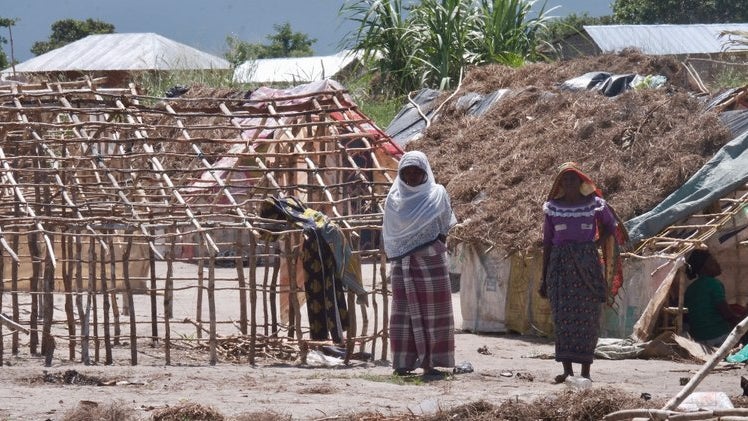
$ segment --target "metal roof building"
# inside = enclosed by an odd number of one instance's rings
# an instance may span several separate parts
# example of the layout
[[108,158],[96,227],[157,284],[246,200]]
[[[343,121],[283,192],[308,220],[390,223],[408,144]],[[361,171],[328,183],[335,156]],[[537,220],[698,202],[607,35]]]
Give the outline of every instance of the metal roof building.
[[342,71],[359,60],[359,56],[349,50],[345,50],[333,55],[308,57],[260,59],[247,61],[237,67],[234,72],[234,81],[241,83],[303,83],[322,80],[334,77]]
[[724,31],[748,31],[748,23],[725,23],[721,24],[659,25],[596,25],[584,26],[584,29],[603,53],[618,52],[627,48],[635,48],[646,54],[655,55],[706,54],[729,52],[748,52],[748,47],[726,49],[725,45],[728,39],[719,35]]
[[[104,71],[120,71],[183,70],[230,69],[230,63],[226,60],[154,33],[118,33],[91,35],[16,65],[14,70],[19,73],[83,72]],[[12,69],[5,69],[2,73],[9,73]]]

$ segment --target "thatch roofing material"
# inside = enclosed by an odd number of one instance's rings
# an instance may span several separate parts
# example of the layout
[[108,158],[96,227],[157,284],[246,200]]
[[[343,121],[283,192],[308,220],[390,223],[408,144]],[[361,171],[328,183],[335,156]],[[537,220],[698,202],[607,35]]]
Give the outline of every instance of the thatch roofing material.
[[[421,149],[429,156],[438,181],[446,185],[459,220],[463,222],[453,235],[461,240],[482,242],[511,251],[527,250],[540,245],[543,218],[541,208],[559,164],[575,160],[596,180],[608,200],[625,221],[652,208],[698,170],[731,136],[715,112],[706,111],[703,103],[689,94],[687,82],[679,64],[669,59],[626,53],[551,64],[534,64],[515,69],[499,66],[481,67],[469,73],[462,86],[464,92],[488,93],[504,87],[513,91],[479,119],[458,110],[453,101],[445,105],[443,113],[426,132],[423,139],[408,143],[406,150]],[[612,98],[588,91],[561,91],[557,87],[561,82],[591,71],[665,75],[669,82],[667,88],[654,90],[633,90]]]
[[[117,33],[91,35],[16,65],[14,70],[19,73],[27,73],[117,71],[176,70],[209,70],[230,69],[230,63],[226,60],[154,33]],[[12,69],[5,69],[2,73],[8,73]]]

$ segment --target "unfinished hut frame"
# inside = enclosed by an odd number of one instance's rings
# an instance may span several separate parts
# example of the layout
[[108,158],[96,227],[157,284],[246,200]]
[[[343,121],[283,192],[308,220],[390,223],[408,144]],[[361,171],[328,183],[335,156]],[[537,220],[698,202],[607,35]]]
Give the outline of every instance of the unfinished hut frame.
[[[199,350],[211,365],[223,360],[254,363],[263,356],[293,355],[304,362],[310,347],[331,345],[331,341],[312,341],[307,335],[309,327],[299,300],[303,286],[298,258],[303,229],[260,217],[258,210],[269,197],[296,197],[340,228],[358,260],[369,307],[354,303],[353,292],[348,292],[349,326],[344,343],[346,363],[355,349],[386,360],[388,293],[383,255],[380,250],[381,204],[394,178],[401,149],[358,109],[344,89],[334,81],[323,81],[286,90],[263,88],[245,93],[194,88],[178,98],[140,96],[136,87],[102,88],[103,79],[72,82],[0,86],[0,335],[0,360],[27,350],[50,365],[54,358],[93,363],[138,362],[139,349],[146,346],[162,351],[163,363],[174,364]],[[186,294],[191,308],[174,307],[175,297]],[[231,305],[216,308],[218,295]],[[281,300],[287,300],[288,310],[281,310]]]
[[[645,258],[653,256],[663,257],[675,263],[675,270],[672,277],[667,277],[651,300],[634,329],[634,335],[641,340],[649,340],[658,325],[661,330],[669,330],[679,334],[683,333],[685,315],[687,310],[684,306],[684,295],[687,285],[683,258],[691,251],[698,248],[706,248],[708,243],[720,232],[738,231],[744,229],[744,224],[748,219],[748,184],[744,184],[720,198],[701,212],[692,214],[683,220],[669,226],[657,234],[640,242],[635,250],[627,255],[633,258]],[[734,242],[735,253],[744,258],[748,251],[748,239]],[[748,298],[748,290],[733,291],[738,295]],[[737,279],[743,279],[746,273],[736,273]],[[741,265],[737,265],[737,271],[740,272]]]

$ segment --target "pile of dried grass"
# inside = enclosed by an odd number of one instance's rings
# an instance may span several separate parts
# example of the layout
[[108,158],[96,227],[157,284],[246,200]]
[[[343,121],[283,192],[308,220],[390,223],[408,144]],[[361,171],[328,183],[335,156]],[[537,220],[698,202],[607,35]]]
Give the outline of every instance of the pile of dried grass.
[[[699,169],[731,137],[714,112],[705,112],[702,102],[689,93],[678,63],[665,58],[653,58],[632,52],[555,63],[535,64],[516,69],[499,66],[480,67],[468,74],[461,91],[486,93],[510,87],[511,93],[494,105],[489,112],[478,118],[469,116],[456,108],[457,95],[444,107],[444,111],[420,140],[408,143],[407,150],[423,150],[429,158],[438,182],[446,185],[459,220],[464,223],[454,232],[454,237],[498,246],[508,251],[527,251],[540,245],[542,233],[542,206],[558,166],[565,161],[576,161],[593,178],[622,218],[626,220],[648,211]],[[596,92],[560,90],[557,84],[590,71],[606,71],[612,73],[660,74],[669,77],[667,88],[629,91],[615,97],[606,97]]]
[[543,396],[531,401],[509,400],[496,404],[484,401],[477,401],[458,406],[448,410],[442,410],[435,414],[423,416],[409,415],[396,416],[367,413],[356,414],[348,418],[341,418],[346,420],[389,421],[444,421],[457,420],[476,421],[503,420],[510,421],[543,420],[574,421],[600,420],[607,414],[625,409],[660,408],[666,404],[665,399],[646,400],[615,388],[594,388],[580,391],[568,390],[553,395]]
[[118,401],[105,405],[101,405],[96,402],[84,400],[79,402],[75,409],[66,412],[63,416],[63,421],[99,421],[104,420],[133,421],[138,420],[137,411],[122,401]]
[[159,408],[153,411],[151,419],[155,421],[177,421],[190,420],[213,421],[222,421],[226,418],[222,413],[210,407],[195,403],[188,402],[173,406],[168,406],[163,408]]

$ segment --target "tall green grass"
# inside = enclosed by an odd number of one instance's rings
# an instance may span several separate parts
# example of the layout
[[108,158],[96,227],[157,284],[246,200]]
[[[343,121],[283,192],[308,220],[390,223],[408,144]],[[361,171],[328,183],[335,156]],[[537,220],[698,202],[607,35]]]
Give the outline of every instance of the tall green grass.
[[247,86],[233,82],[233,70],[183,70],[181,71],[157,72],[145,72],[137,74],[133,78],[133,82],[137,85],[139,92],[144,95],[159,97],[164,97],[171,88],[178,86],[182,86],[189,87],[197,85],[206,86],[214,88],[241,89],[245,89]]

